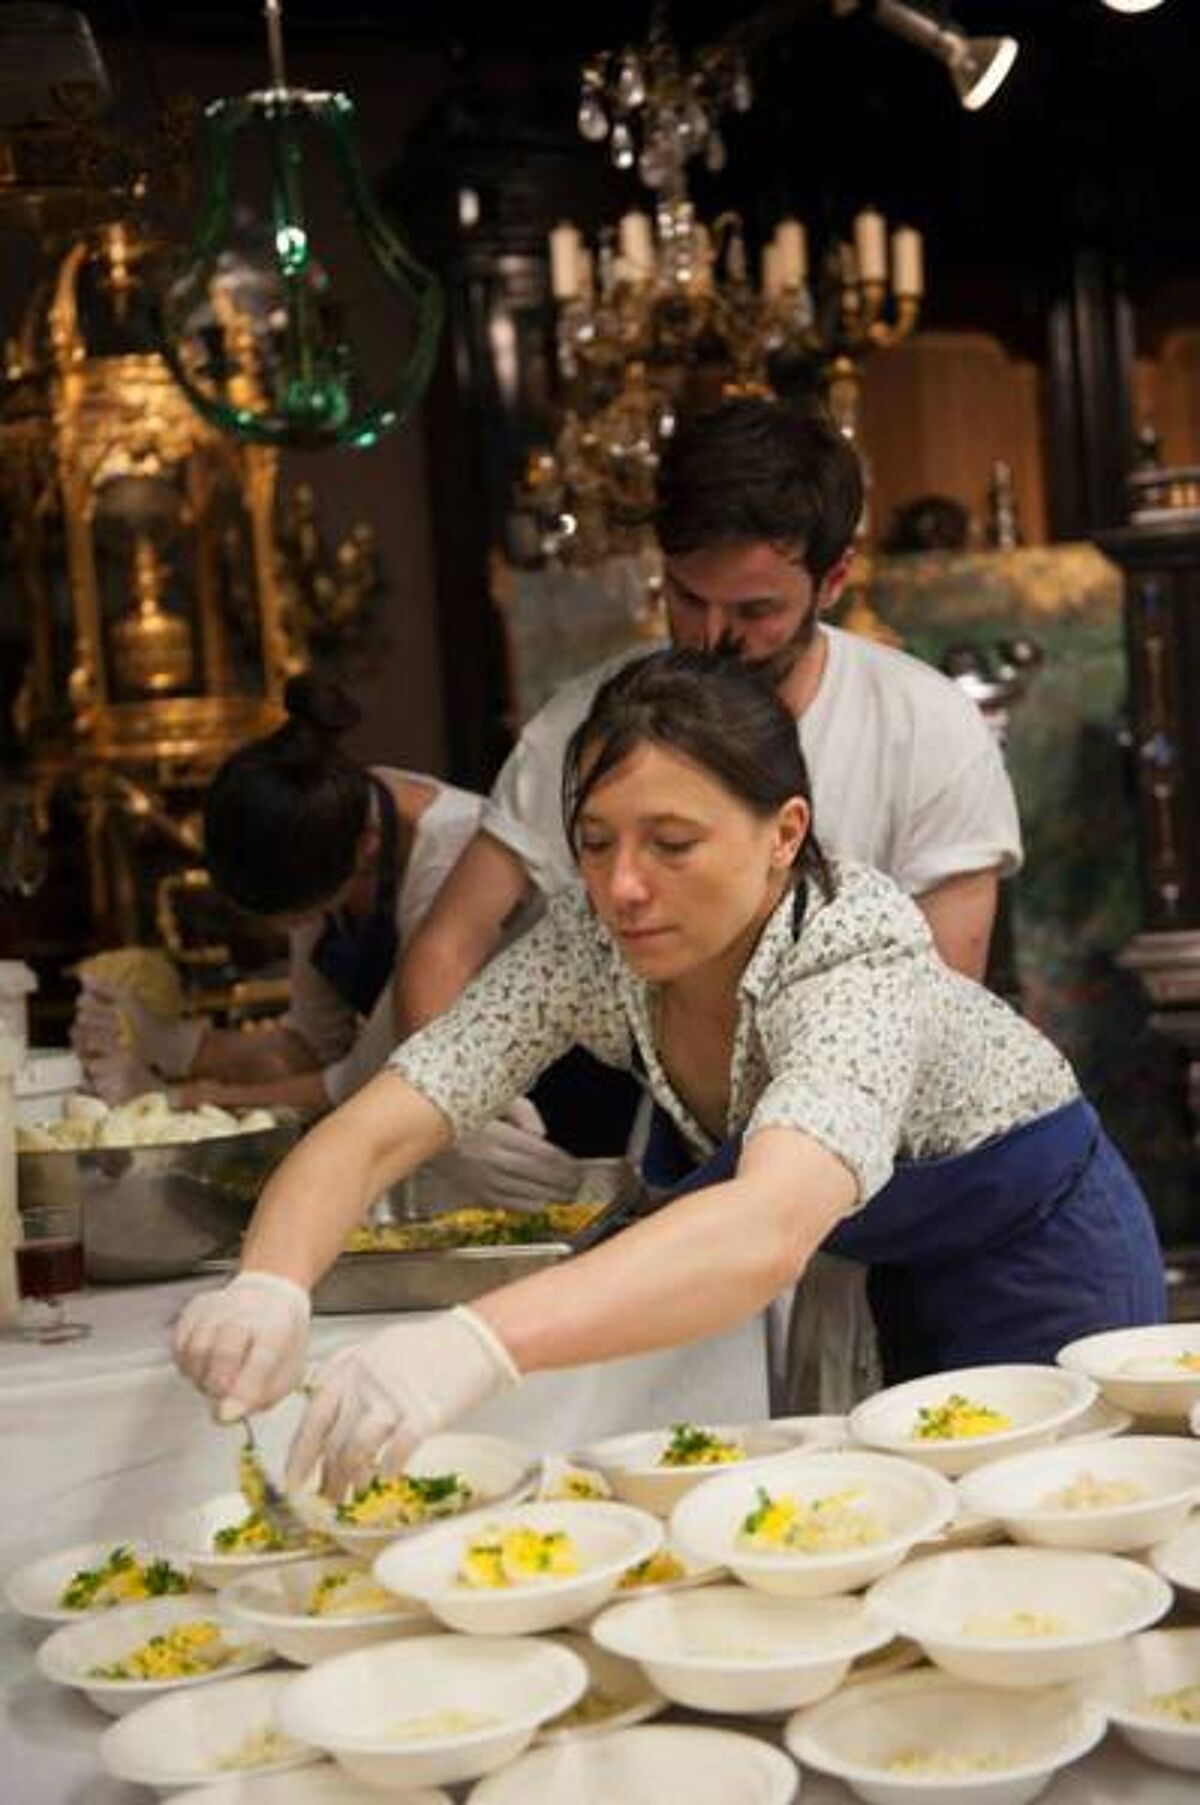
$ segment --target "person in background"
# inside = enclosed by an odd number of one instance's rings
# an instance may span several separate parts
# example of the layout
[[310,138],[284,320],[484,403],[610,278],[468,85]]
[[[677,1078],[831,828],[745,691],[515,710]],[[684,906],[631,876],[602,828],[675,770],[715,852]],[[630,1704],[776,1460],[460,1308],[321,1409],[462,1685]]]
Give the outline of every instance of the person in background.
[[294,1387],[305,1369],[310,1288],[334,1259],[376,1191],[501,1109],[575,1039],[609,1064],[641,1070],[662,1113],[682,1182],[658,1211],[563,1265],[487,1293],[473,1305],[389,1328],[336,1355],[320,1376],[288,1462],[295,1483],[320,1462],[329,1496],[401,1467],[416,1443],[531,1372],[623,1357],[719,1333],[765,1307],[825,1243],[870,1268],[887,1381],[990,1362],[1049,1361],[1064,1342],[1097,1329],[1162,1320],[1166,1308],[1162,1262],[1147,1205],[1058,1052],[1033,1027],[938,957],[925,917],[888,877],[848,860],[826,860],[814,835],[807,777],[790,712],[753,672],[706,653],[664,652],[622,669],[603,686],[568,752],[565,821],[584,885],[559,892],[535,927],[488,966],[448,1012],[399,1047],[383,1073],[314,1130],[270,1178],[246,1236],[241,1273],[226,1289],[190,1301],[177,1326],[176,1360],[228,1420],[267,1407]]
[[[205,858],[215,886],[230,902],[288,933],[290,1005],[280,1022],[247,1033],[217,1028],[204,1018],[159,1016],[131,994],[84,981],[73,1036],[92,1086],[110,1103],[168,1084],[183,1108],[209,1102],[228,1107],[284,1105],[315,1112],[343,1102],[383,1065],[396,1042],[393,997],[397,960],[479,822],[481,798],[429,777],[386,768],[366,769],[344,753],[340,740],[360,719],[356,706],[334,683],[309,676],[292,677],[285,690],[286,721],[272,734],[239,748],[218,771],[205,799]],[[487,1203],[557,1201],[575,1194],[576,1162],[546,1142],[535,1109],[518,1101],[512,1120],[489,1125],[440,1170],[474,1201]],[[514,1166],[525,1174],[518,1198],[510,1194]]]

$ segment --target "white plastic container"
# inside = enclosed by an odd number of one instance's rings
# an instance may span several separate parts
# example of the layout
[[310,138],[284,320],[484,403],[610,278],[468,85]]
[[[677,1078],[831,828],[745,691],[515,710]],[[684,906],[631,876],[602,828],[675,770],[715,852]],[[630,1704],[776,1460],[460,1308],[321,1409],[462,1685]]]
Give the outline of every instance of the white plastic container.
[[28,996],[37,989],[38,981],[34,972],[25,962],[18,960],[0,960],[0,1022],[17,1045],[19,1058],[24,1056],[28,1043]]
[[68,1049],[27,1049],[15,1081],[15,1113],[17,1122],[25,1126],[55,1122],[61,1118],[63,1105],[67,1097],[81,1088],[83,1081],[82,1067],[76,1055]]

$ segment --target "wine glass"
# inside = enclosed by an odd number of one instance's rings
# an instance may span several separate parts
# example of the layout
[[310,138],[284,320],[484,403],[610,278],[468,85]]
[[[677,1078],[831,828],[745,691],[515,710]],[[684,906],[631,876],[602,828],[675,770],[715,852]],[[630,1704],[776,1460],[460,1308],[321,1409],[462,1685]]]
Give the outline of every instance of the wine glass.
[[76,1203],[66,1202],[31,1206],[20,1212],[20,1238],[15,1251],[18,1294],[21,1300],[17,1329],[23,1338],[48,1344],[79,1340],[91,1334],[91,1325],[67,1317],[62,1298],[81,1291],[84,1284],[84,1262],[80,1206]]

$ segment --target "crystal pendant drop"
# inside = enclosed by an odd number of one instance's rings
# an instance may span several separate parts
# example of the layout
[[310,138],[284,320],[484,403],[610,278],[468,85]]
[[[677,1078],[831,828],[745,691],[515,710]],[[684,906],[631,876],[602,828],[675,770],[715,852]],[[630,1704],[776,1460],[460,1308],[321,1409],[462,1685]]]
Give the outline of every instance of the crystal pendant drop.
[[617,169],[626,170],[632,168],[635,160],[632,137],[628,125],[622,120],[618,120],[612,128],[611,151],[612,160]]
[[605,111],[593,92],[587,90],[582,94],[577,115],[577,123],[581,136],[589,142],[600,142],[608,134],[609,124]]
[[617,81],[617,97],[620,104],[626,110],[636,109],[644,103],[646,96],[645,86],[640,64],[636,56],[631,52],[627,52],[622,60]]
[[754,93],[753,83],[744,61],[739,63],[734,74],[731,95],[733,109],[740,113],[747,113],[753,105]]
[[709,135],[705,149],[704,159],[706,167],[711,173],[720,173],[727,165],[727,152],[723,137],[719,129],[714,128]]

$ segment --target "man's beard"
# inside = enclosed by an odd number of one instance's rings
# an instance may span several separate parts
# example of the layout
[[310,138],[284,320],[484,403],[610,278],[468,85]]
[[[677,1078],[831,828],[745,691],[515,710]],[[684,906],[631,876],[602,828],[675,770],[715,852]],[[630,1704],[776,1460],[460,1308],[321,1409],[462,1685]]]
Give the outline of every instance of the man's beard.
[[815,593],[809,609],[788,641],[767,656],[757,659],[746,658],[741,652],[741,642],[732,634],[723,635],[719,648],[737,654],[745,666],[775,689],[779,689],[791,674],[800,658],[809,650],[815,638],[820,612],[820,603]]

